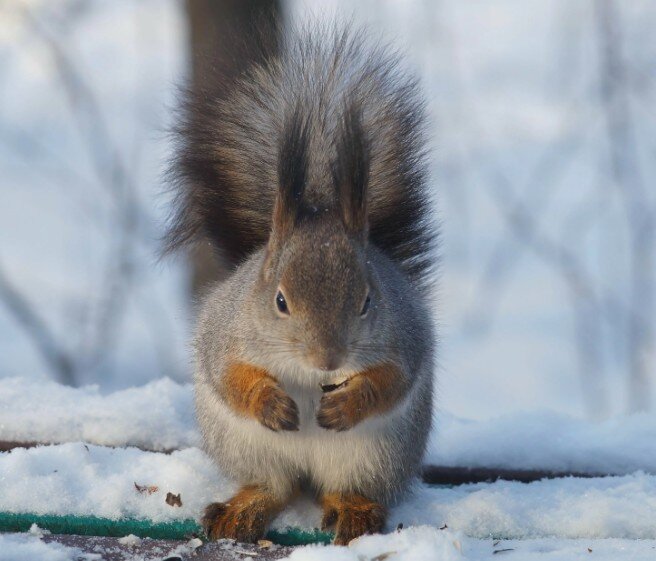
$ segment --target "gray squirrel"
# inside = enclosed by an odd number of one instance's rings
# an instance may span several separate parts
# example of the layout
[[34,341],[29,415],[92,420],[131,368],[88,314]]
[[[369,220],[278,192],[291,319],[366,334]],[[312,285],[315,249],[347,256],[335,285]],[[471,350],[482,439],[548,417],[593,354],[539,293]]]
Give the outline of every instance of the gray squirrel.
[[436,234],[426,182],[424,107],[415,78],[402,69],[398,54],[356,27],[321,29],[311,26],[286,33],[283,51],[262,59],[213,95],[190,96],[179,130],[177,151],[173,167],[177,196],[169,246],[173,249],[195,240],[210,240],[226,270],[226,278],[212,286],[200,304],[195,343],[195,404],[205,449],[222,471],[241,486],[235,497],[208,505],[201,520],[209,537],[253,541],[263,538],[269,522],[301,490],[314,494],[323,509],[322,528],[334,530],[337,545],[384,528],[387,508],[401,497],[419,472],[431,424],[434,368],[434,326],[427,306],[435,259]]

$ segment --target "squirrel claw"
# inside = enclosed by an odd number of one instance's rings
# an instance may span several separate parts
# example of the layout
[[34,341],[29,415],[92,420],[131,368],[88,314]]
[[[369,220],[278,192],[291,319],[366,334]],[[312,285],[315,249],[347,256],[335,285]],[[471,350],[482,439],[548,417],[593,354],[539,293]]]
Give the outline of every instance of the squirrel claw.
[[334,542],[335,545],[348,545],[350,541],[363,535],[368,534],[378,533],[382,531],[385,517],[383,509],[377,505],[370,509],[359,511],[359,509],[353,510],[347,510],[338,514]]
[[226,503],[211,503],[206,508],[201,520],[201,524],[209,540],[226,539],[232,539],[244,543],[253,543],[264,536],[266,524],[264,515],[256,508],[244,508]]
[[334,544],[339,545],[347,545],[352,540],[365,534],[370,534],[382,531],[385,523],[386,513],[384,507],[359,495],[327,495],[322,499],[323,514],[322,529],[334,529],[335,533]]
[[217,539],[214,529],[216,521],[224,515],[227,508],[226,504],[217,502],[208,504],[201,519],[201,526],[209,539]]
[[329,531],[334,530],[338,517],[338,512],[335,508],[331,508],[324,511],[322,518],[321,525],[321,531]]

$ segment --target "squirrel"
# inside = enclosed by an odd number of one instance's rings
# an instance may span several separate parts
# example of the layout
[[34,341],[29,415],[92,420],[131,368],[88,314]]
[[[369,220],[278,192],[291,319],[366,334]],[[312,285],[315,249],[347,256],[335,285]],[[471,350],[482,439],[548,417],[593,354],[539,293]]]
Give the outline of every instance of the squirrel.
[[211,287],[200,303],[195,339],[195,407],[205,449],[223,472],[241,486],[229,501],[208,504],[201,522],[210,539],[230,538],[249,543],[264,537],[269,523],[300,490],[312,493],[323,509],[322,529],[335,531],[335,544],[344,544],[361,535],[383,531],[388,507],[400,499],[418,474],[432,421],[435,331],[428,304],[434,270],[437,233],[431,215],[425,144],[425,109],[416,78],[402,67],[400,55],[359,28],[299,29],[286,33],[283,50],[254,63],[215,95],[190,96],[183,114],[173,166],[176,192],[174,218],[169,234],[169,250],[195,240],[209,240],[226,269],[226,277]]

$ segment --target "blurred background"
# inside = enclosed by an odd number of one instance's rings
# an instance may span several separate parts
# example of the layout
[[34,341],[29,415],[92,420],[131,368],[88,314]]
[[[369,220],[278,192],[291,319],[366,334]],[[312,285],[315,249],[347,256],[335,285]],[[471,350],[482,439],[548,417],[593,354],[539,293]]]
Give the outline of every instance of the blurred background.
[[191,379],[188,343],[193,319],[193,296],[213,272],[205,252],[159,261],[158,256],[169,202],[164,173],[171,150],[170,136],[181,85],[203,86],[204,70],[213,65],[242,63],[208,57],[229,30],[248,38],[253,13],[263,9],[287,21],[338,16],[365,23],[399,46],[422,79],[430,114],[432,184],[442,231],[442,275],[434,308],[440,328],[438,407],[461,417],[483,419],[523,410],[552,410],[581,418],[600,419],[647,410],[654,406],[656,377],[656,4],[649,0],[474,0],[332,1],[270,0],[6,0],[0,3],[0,375],[56,380],[69,385],[97,384],[106,392],[167,376],[183,383]]

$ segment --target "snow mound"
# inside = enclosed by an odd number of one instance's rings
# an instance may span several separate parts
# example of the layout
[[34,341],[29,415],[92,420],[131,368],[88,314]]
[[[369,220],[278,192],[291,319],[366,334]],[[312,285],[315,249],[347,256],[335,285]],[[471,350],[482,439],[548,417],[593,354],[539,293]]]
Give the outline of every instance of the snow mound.
[[498,561],[502,559],[521,561],[617,561],[627,559],[634,561],[653,561],[656,549],[656,540],[633,541],[616,539],[588,540],[542,539],[528,540],[484,540],[468,538],[459,533],[426,526],[421,526],[386,535],[364,536],[348,547],[324,546],[309,546],[295,550],[286,560],[293,561]]
[[[484,421],[463,420],[444,413],[438,414],[425,462],[449,466],[498,467],[612,474],[629,474],[639,470],[656,474],[656,414],[643,413],[596,423],[576,419],[550,412],[533,412],[512,415]],[[153,450],[179,449],[198,446],[200,439],[194,419],[192,386],[179,384],[165,378],[145,385],[104,395],[94,386],[71,388],[52,382],[36,382],[20,378],[0,379],[0,440],[60,443],[82,441],[105,446],[121,446],[130,445]]]
[[98,386],[73,388],[46,381],[35,381],[23,378],[0,379],[0,440],[10,441],[58,443],[64,442],[85,441],[107,446],[118,446],[129,445],[158,450],[184,448],[198,445],[199,440],[195,425],[191,385],[178,384],[167,378],[163,378],[140,387],[131,388],[104,395],[100,393]]
[[358,561],[374,559],[392,561],[401,559],[409,561],[422,561],[436,559],[443,561],[459,561],[464,559],[462,548],[463,537],[450,531],[441,531],[435,527],[422,526],[384,535],[364,536],[350,543],[349,547],[323,546],[308,546],[295,550],[287,559],[291,561]]
[[99,554],[84,553],[79,549],[55,543],[45,543],[37,536],[29,534],[0,534],[0,561],[76,561],[80,560],[89,561],[101,561],[103,557]]
[[[150,519],[159,522],[190,518],[198,519],[205,505],[216,500],[227,500],[235,490],[235,485],[219,474],[210,459],[198,449],[187,449],[168,455],[135,449],[114,449],[77,443],[14,450],[0,455],[0,511],[20,513],[91,515],[113,519],[126,518]],[[501,481],[489,484],[466,485],[453,488],[439,488],[418,484],[408,499],[390,511],[388,529],[394,529],[401,522],[405,527],[427,525],[439,528],[446,524],[448,528],[476,538],[535,538],[539,537],[656,539],[656,476],[637,473],[632,475],[602,478],[546,480],[529,484]],[[275,528],[294,526],[310,529],[320,525],[320,513],[316,504],[305,497],[296,501],[272,523]],[[171,507],[165,500],[167,492],[181,495],[182,507]]]
[[600,422],[591,422],[551,412],[520,413],[482,421],[467,421],[444,413],[438,416],[425,462],[451,466],[503,467],[519,469],[536,469],[566,472],[584,472],[602,474],[626,474],[641,470],[656,474],[656,413],[639,413],[624,417],[618,417]]
[[568,478],[540,481],[529,484],[501,481],[490,484],[467,485],[451,488],[418,487],[413,498],[392,509],[390,522],[402,522],[405,526],[422,524],[445,525],[473,537],[484,538],[524,539],[542,537],[579,538],[656,538],[656,477],[642,473],[626,476],[584,479],[580,478]]
[[[169,454],[146,452],[134,448],[118,449],[74,443],[52,446],[42,446],[30,449],[16,449],[9,453],[0,454],[0,479],[2,486],[0,497],[0,511],[20,513],[90,515],[112,519],[127,518],[150,519],[157,522],[198,517],[202,509],[215,494],[228,495],[235,488],[220,476],[209,458],[199,450],[191,448]],[[169,506],[165,500],[168,492],[181,495],[182,507]]]

